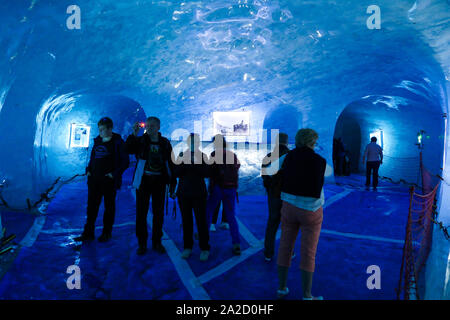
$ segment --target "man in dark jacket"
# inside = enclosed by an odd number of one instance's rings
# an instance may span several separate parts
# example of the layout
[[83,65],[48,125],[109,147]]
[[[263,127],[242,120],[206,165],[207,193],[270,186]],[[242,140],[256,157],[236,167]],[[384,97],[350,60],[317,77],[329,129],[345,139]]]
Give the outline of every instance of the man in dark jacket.
[[148,233],[147,228],[147,217],[149,206],[150,197],[152,197],[152,207],[153,219],[152,236],[153,250],[162,253],[166,252],[161,242],[163,232],[164,210],[166,185],[170,185],[170,195],[173,196],[176,185],[176,179],[173,174],[172,147],[168,139],[162,136],[160,132],[160,120],[155,117],[148,117],[145,126],[146,131],[143,135],[138,137],[140,126],[139,122],[135,123],[132,134],[126,139],[126,145],[128,153],[136,155],[137,159],[145,161],[144,171],[141,177],[137,177],[135,172],[135,179],[141,179],[138,189],[136,191],[136,232],[139,247],[137,253],[141,255],[146,253]]
[[113,124],[111,118],[105,117],[98,122],[99,134],[94,140],[94,145],[92,149],[89,163],[86,169],[86,173],[88,178],[88,194],[87,221],[84,228],[83,234],[74,240],[80,241],[91,240],[95,239],[95,222],[97,217],[100,204],[103,196],[105,211],[103,217],[103,231],[98,240],[102,242],[108,241],[111,237],[115,216],[115,202],[116,192],[121,186],[123,173],[129,165],[129,157],[124,148],[125,144],[120,135],[112,132]]
[[200,261],[206,261],[209,256],[209,236],[206,213],[207,188],[204,179],[210,175],[209,167],[205,161],[208,157],[199,150],[200,142],[200,138],[198,134],[192,134],[187,138],[188,149],[180,153],[174,168],[175,175],[179,178],[178,188],[176,193],[182,216],[183,228],[184,250],[182,254],[182,258],[187,259],[191,255],[194,242],[193,239],[193,212],[194,212],[199,238],[199,243],[201,251],[200,257]]
[[262,162],[262,167],[261,174],[268,198],[269,215],[265,234],[264,251],[265,261],[271,261],[274,254],[274,248],[277,230],[280,224],[282,203],[281,196],[281,189],[282,179],[281,172],[278,170],[281,166],[285,156],[289,152],[288,143],[288,135],[284,133],[280,133],[277,138],[274,150],[266,155]]

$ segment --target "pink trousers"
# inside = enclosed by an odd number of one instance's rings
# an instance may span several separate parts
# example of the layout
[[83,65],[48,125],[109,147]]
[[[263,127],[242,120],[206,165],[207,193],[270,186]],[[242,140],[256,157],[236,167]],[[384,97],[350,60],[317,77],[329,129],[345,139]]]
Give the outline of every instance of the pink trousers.
[[281,236],[278,254],[277,263],[279,266],[290,267],[291,263],[291,259],[299,229],[301,230],[300,266],[300,269],[310,272],[314,272],[315,266],[315,257],[323,219],[323,206],[314,212],[305,210],[292,205],[290,203],[283,201],[282,203],[281,216]]

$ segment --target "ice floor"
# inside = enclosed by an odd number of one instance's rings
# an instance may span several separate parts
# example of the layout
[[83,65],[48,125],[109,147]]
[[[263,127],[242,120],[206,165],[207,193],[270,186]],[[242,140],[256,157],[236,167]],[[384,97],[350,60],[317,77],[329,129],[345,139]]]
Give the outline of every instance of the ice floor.
[[[192,257],[187,261],[179,258],[183,248],[180,209],[175,219],[171,217],[173,203],[169,203],[170,213],[165,217],[163,242],[169,254],[161,255],[150,251],[144,256],[136,256],[137,243],[134,231],[135,225],[135,199],[131,189],[124,188],[118,192],[116,222],[112,240],[104,245],[96,241],[77,247],[72,238],[81,232],[85,221],[87,190],[85,180],[78,180],[62,187],[48,208],[46,215],[38,218],[25,214],[3,212],[3,223],[10,233],[17,233],[17,256],[0,281],[0,299],[276,299],[277,279],[276,262],[264,262],[262,244],[268,212],[265,196],[240,196],[237,212],[242,240],[242,256],[233,258],[231,251],[231,238],[228,231],[219,229],[211,234],[211,253],[209,261],[202,264],[199,260],[199,249],[196,243]],[[325,189],[326,202],[321,236],[318,248],[313,288],[313,294],[323,295],[325,299],[395,299],[402,255],[404,232],[408,209],[408,187],[381,182],[378,192],[364,190],[361,176],[337,177],[337,184],[326,184]],[[287,299],[301,298],[298,245],[288,281],[290,293]],[[69,290],[66,285],[67,267],[76,264],[81,268],[81,290]],[[369,290],[365,284],[369,275],[365,272],[369,265],[378,265],[381,270],[381,290]],[[101,233],[101,207],[98,221],[97,236]],[[124,178],[130,180],[130,171]]]

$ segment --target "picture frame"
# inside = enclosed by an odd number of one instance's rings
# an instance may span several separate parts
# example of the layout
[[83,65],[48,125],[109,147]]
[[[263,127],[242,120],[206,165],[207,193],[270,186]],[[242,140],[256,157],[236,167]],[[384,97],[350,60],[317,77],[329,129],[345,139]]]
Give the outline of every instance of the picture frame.
[[219,111],[217,112],[213,112],[213,122],[214,134],[221,134],[225,136],[250,136],[250,111],[235,111],[225,112]]
[[91,127],[83,124],[79,124],[73,123],[70,126],[69,144],[69,148],[88,148],[89,146],[90,128]]

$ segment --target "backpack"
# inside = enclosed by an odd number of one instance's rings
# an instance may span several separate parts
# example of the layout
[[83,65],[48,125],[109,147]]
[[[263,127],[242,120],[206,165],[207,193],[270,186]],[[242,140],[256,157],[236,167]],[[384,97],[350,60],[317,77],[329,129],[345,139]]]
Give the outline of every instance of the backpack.
[[219,167],[219,181],[223,188],[237,188],[238,186],[238,169],[235,165],[231,164],[225,164],[220,166]]
[[237,188],[238,186],[238,181],[239,173],[238,175],[239,168],[238,161],[236,156],[234,153],[234,163],[230,164],[225,163],[225,155],[226,153],[224,151],[224,159],[223,157],[224,163],[222,164],[218,164],[217,167],[217,171],[218,177],[217,175],[218,183],[219,185],[224,188]]
[[[264,175],[262,176],[263,180],[264,187],[265,187],[268,194],[269,195],[273,197],[279,198],[281,197],[282,179],[282,170],[283,164],[279,169],[276,174],[272,175]],[[285,152],[280,155],[280,161],[281,159],[284,164],[284,158],[287,153],[288,152]]]

